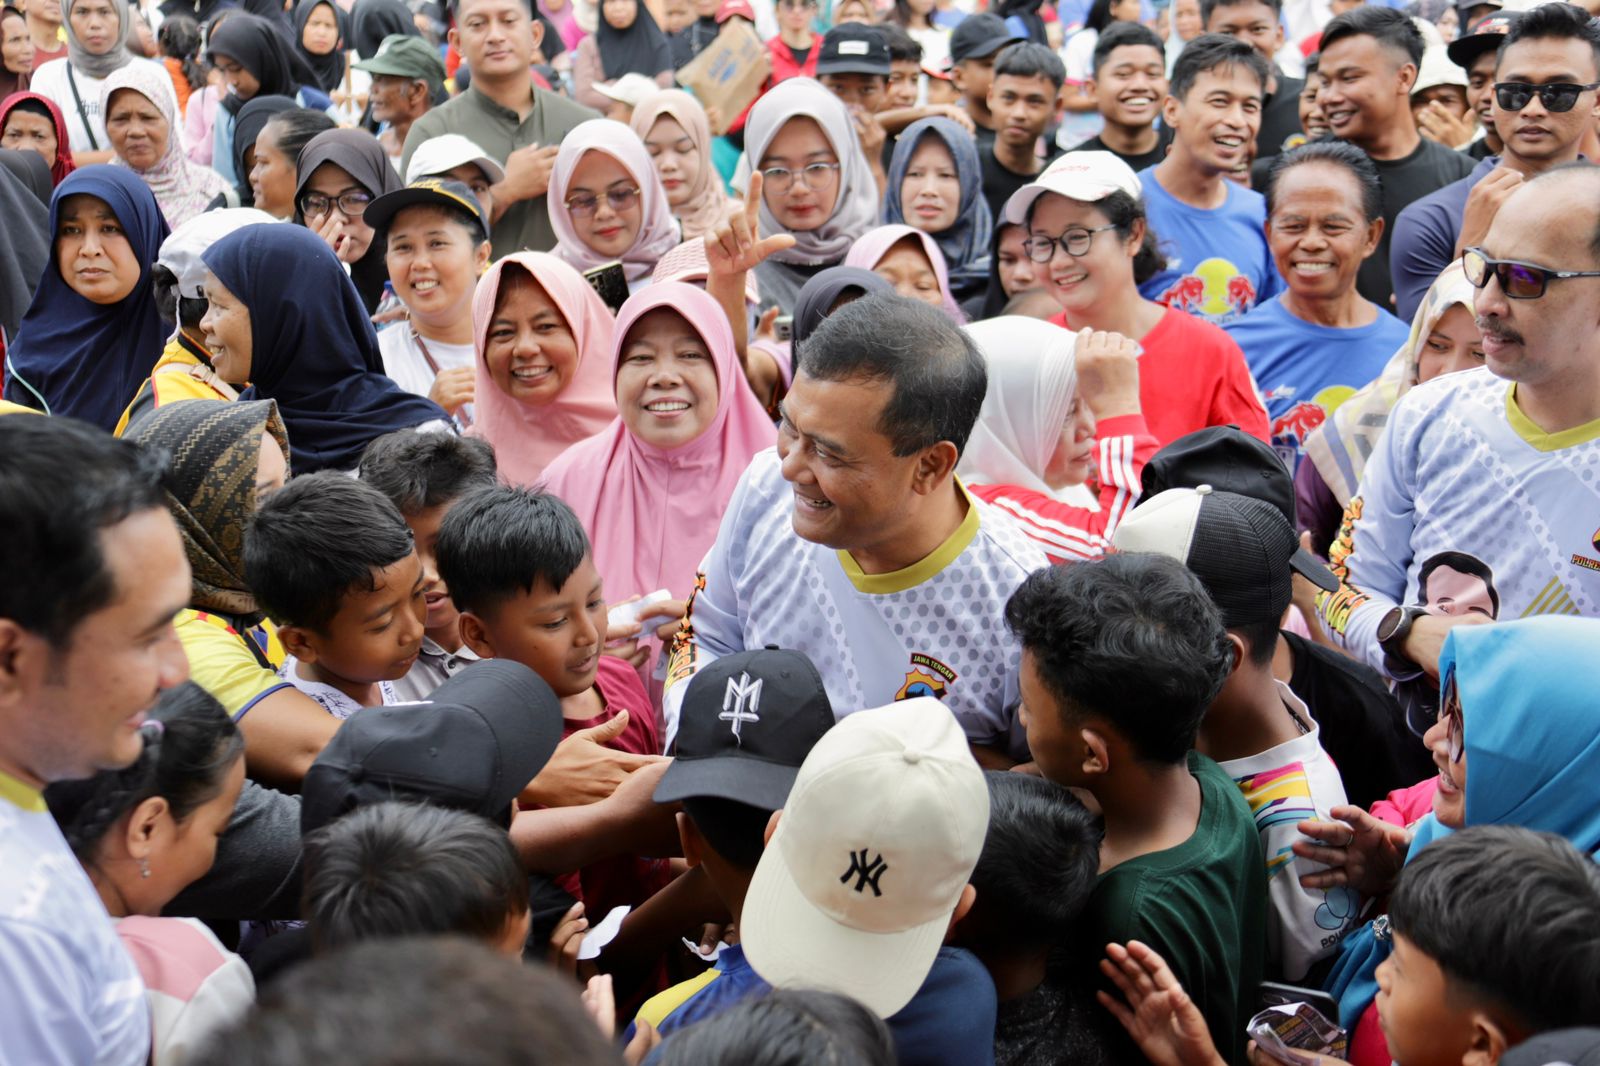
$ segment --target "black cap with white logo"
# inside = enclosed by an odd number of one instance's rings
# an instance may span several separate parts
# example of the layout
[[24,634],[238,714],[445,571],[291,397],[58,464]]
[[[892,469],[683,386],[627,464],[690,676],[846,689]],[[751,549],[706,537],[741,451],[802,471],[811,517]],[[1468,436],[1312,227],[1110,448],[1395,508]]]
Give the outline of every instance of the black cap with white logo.
[[823,38],[816,68],[816,75],[854,73],[887,77],[891,74],[890,56],[886,40],[877,28],[856,23],[846,23],[831,28]]

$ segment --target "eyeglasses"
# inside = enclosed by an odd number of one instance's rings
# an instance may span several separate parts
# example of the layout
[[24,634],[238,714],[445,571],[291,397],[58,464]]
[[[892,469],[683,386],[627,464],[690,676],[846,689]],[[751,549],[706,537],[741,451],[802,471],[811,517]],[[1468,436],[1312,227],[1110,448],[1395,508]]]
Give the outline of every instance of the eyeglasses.
[[1441,684],[1441,695],[1438,716],[1439,721],[1447,723],[1447,739],[1449,760],[1453,763],[1459,762],[1464,752],[1464,719],[1456,680],[1455,665],[1452,663]]
[[778,0],[778,7],[799,8],[816,8],[818,5],[818,0]]
[[1521,82],[1506,82],[1493,85],[1498,106],[1506,111],[1519,112],[1537,95],[1545,109],[1552,113],[1562,113],[1572,110],[1582,93],[1600,88],[1600,82],[1590,84],[1556,83],[1537,85]]
[[[641,191],[638,187],[622,187],[608,190],[604,194],[605,199],[613,211],[620,212],[630,209],[636,204]],[[599,197],[592,195],[579,195],[568,198],[565,203],[570,215],[575,218],[589,217],[595,214],[599,205]]]
[[302,214],[308,217],[319,217],[327,214],[335,205],[346,218],[359,219],[373,199],[372,195],[362,190],[351,190],[332,198],[318,193],[306,193],[300,199],[299,204]]
[[1042,264],[1050,262],[1058,245],[1070,256],[1075,258],[1087,255],[1091,248],[1093,235],[1118,228],[1115,224],[1090,229],[1078,227],[1070,228],[1057,238],[1034,236],[1023,241],[1023,250],[1033,262]]
[[1564,271],[1516,261],[1492,259],[1481,248],[1473,247],[1465,250],[1461,258],[1466,279],[1476,288],[1484,288],[1492,275],[1498,282],[1507,298],[1529,300],[1543,297],[1550,281],[1600,276],[1600,271]]
[[820,189],[833,179],[833,172],[841,170],[841,164],[817,162],[798,170],[780,167],[767,168],[761,171],[764,181],[770,190],[775,193],[783,193],[791,187],[797,176],[808,189]]

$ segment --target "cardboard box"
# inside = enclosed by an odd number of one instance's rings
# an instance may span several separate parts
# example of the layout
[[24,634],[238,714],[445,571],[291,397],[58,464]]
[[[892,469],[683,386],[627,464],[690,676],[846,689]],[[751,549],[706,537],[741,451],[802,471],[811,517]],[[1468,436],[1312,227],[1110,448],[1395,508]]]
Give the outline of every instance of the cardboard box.
[[770,72],[770,57],[764,44],[744,19],[728,19],[715,41],[676,73],[679,84],[690,90],[704,107],[715,110],[722,122],[714,124],[713,133],[719,135],[725,132],[727,124],[737,118],[758,95]]

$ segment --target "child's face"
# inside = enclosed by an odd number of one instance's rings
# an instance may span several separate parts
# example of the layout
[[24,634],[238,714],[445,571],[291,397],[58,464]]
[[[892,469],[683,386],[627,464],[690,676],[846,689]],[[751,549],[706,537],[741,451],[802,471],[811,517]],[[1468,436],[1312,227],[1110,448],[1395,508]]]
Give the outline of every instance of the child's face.
[[[425,612],[425,628],[430,633],[441,631],[448,633],[454,630],[459,617],[448,590],[437,570],[436,549],[439,528],[445,516],[458,500],[449,501],[405,516],[405,521],[412,532],[423,573]],[[451,652],[455,647],[446,647]]]
[[1392,954],[1375,971],[1379,990],[1375,999],[1381,1025],[1395,1066],[1460,1066],[1469,1052],[1475,1017],[1481,1013],[1462,1004],[1469,1003],[1459,987],[1452,987],[1440,965],[1403,936],[1395,934]]
[[463,623],[463,630],[476,654],[514,660],[534,670],[561,698],[580,694],[594,685],[606,624],[606,609],[599,572],[588,554],[557,591],[541,580],[529,592],[515,592],[483,616],[467,615],[475,624]]
[[917,98],[921,68],[919,62],[912,60],[891,60],[891,72],[887,90],[886,107],[893,108],[903,108],[915,106]]
[[423,564],[415,550],[402,559],[376,573],[372,592],[357,588],[347,591],[323,633],[301,628],[307,654],[298,656],[332,674],[358,685],[402,678],[417,659],[424,630],[426,583]]
[[1026,730],[1030,750],[1044,778],[1064,786],[1081,785],[1080,764],[1073,738],[1075,731],[1068,728],[1055,699],[1043,682],[1038,672],[1031,652],[1024,650],[1020,675],[1021,717]]

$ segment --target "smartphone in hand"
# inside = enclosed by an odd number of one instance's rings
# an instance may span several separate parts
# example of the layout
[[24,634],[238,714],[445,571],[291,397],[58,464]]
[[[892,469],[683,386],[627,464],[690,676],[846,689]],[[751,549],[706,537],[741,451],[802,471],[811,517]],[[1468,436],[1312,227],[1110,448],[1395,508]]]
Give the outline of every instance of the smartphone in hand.
[[618,261],[613,261],[583,272],[583,276],[615,315],[619,311],[629,296],[628,284],[622,264]]

